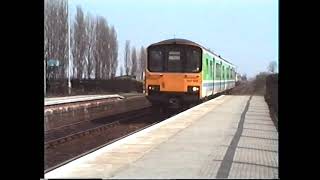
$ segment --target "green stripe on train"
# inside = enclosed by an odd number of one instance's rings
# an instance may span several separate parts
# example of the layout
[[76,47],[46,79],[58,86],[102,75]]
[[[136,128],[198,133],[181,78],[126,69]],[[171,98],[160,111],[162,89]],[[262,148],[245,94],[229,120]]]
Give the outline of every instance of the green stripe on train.
[[[209,52],[204,49],[202,49],[202,80],[235,80],[235,66],[230,64],[224,60]],[[219,74],[219,70],[217,70],[217,64],[220,65],[221,62],[222,64],[222,66],[220,72]],[[231,69],[233,69],[233,72],[231,72]]]

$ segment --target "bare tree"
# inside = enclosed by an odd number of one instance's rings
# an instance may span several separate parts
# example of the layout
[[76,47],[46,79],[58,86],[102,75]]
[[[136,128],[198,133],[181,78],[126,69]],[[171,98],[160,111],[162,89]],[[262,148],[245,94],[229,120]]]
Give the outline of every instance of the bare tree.
[[[84,17],[84,13],[79,5],[77,6],[77,10],[74,22],[71,27],[71,41],[73,77],[78,78],[76,79],[88,78],[105,79],[115,76],[118,64],[118,49],[117,34],[114,27],[109,28],[106,19],[103,17],[93,17],[88,13],[86,17]],[[61,65],[59,73],[59,77],[67,77],[68,53],[68,15],[67,0],[45,0],[44,48],[44,60],[47,61],[50,59],[58,59]]]
[[273,73],[276,72],[277,66],[277,62],[275,61],[271,61],[268,66],[268,70]]
[[103,37],[106,37],[103,40],[104,48],[103,55],[104,53],[103,64],[103,75],[104,79],[109,79],[111,75],[111,49],[110,36],[110,32],[109,34],[110,29],[109,28],[106,19],[105,21],[105,25],[103,29]]
[[96,34],[95,29],[95,21],[93,17],[88,13],[86,19],[86,23],[87,41],[87,49],[86,53],[87,67],[86,71],[87,73],[87,78],[90,79],[94,69],[94,61],[95,61],[94,57],[95,43],[96,39],[95,38]]
[[140,76],[140,80],[143,80],[144,79],[143,74],[144,70],[145,72],[146,66],[147,56],[146,49],[142,46],[140,49],[139,58],[140,64],[139,62],[140,66],[140,71],[141,69]]
[[[55,7],[54,6],[53,1],[45,0],[44,5],[45,6],[44,9],[44,59],[46,63],[51,57],[52,59],[53,53],[52,49],[53,47],[53,26],[54,28],[53,19],[55,14],[54,11]],[[46,77],[48,80],[49,76],[49,74],[47,70],[46,72]]]
[[98,16],[96,19],[95,28],[94,49],[93,48],[94,61],[95,59],[94,63],[95,69],[94,67],[95,79],[100,79],[101,77],[100,68],[101,70],[100,63],[100,51],[101,47],[100,49],[101,44],[99,39],[100,33],[99,35],[100,29],[100,25],[101,27],[100,22]]
[[68,38],[67,34],[68,26],[68,13],[67,4],[66,0],[45,0],[44,15],[44,59],[46,62],[51,59],[59,60],[60,65],[57,72],[56,71],[53,78],[62,78],[66,77],[66,70],[68,57],[66,52],[68,51]]
[[245,74],[244,73],[241,77],[242,82],[243,81],[247,81],[247,75]]
[[135,55],[136,61],[135,59],[136,63],[136,71],[134,75],[135,75],[136,79],[136,80],[140,80],[141,72],[142,71],[141,67],[140,56],[140,52],[139,51],[135,49],[136,53],[136,57]]
[[130,75],[129,74],[131,71],[131,66],[130,51],[130,41],[128,40],[126,40],[125,47],[125,57],[124,55],[125,61],[124,59],[125,65],[125,69],[126,75]]
[[84,67],[86,66],[85,53],[87,46],[86,24],[85,23],[84,14],[80,6],[77,6],[77,11],[75,19],[73,37],[74,40],[73,45],[73,58],[74,72],[76,75],[77,79],[82,79],[83,75]]
[[103,79],[108,79],[110,76],[110,69],[111,65],[110,60],[110,47],[109,32],[109,28],[106,19],[102,17],[100,17],[101,26],[99,27],[101,28],[100,35],[101,47],[99,48],[102,48],[100,52],[101,52],[100,57],[101,61],[102,73],[101,75]]
[[132,48],[131,58],[132,64],[131,75],[135,76],[136,78],[137,76],[137,72],[138,68],[137,59],[136,50],[134,46]]
[[109,34],[110,29],[109,28],[106,19],[105,22],[106,22],[104,27],[103,30],[104,33],[103,34],[104,39],[103,40],[104,49],[103,54],[104,55],[103,60],[103,75],[104,79],[109,79],[111,75],[111,49],[110,36],[110,32]]
[[109,35],[109,30],[106,19],[102,17],[97,17],[96,30],[96,46],[95,57],[96,61],[95,64],[96,78],[101,79],[105,79],[109,78],[110,60],[110,53]]
[[118,47],[117,36],[114,26],[111,27],[110,36],[110,43],[111,47],[110,51],[111,50],[110,54],[111,66],[111,78],[115,77],[117,69],[118,63]]
[[120,69],[120,76],[123,76],[123,66],[121,66]]
[[60,78],[62,78],[66,77],[67,73],[68,61],[69,57],[68,56],[68,15],[67,1],[65,0],[59,0],[59,7],[58,11],[59,23],[58,29],[59,27],[58,33],[59,31],[58,38],[58,58],[60,63],[59,74]]

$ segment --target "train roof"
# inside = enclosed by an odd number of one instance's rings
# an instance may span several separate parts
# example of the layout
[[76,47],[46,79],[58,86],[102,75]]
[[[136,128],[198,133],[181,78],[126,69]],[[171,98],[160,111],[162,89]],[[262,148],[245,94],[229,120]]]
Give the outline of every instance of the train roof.
[[184,44],[189,45],[200,46],[200,47],[202,46],[192,41],[185,39],[166,39],[168,40],[164,40],[150,45],[151,46],[158,45],[173,44]]
[[221,57],[221,56],[214,53],[210,50],[197,43],[194,42],[186,39],[166,39],[168,40],[164,40],[150,45],[149,47],[159,45],[176,44],[192,45],[195,46],[202,48],[211,53],[215,55],[232,65],[235,65],[233,64],[227,60]]

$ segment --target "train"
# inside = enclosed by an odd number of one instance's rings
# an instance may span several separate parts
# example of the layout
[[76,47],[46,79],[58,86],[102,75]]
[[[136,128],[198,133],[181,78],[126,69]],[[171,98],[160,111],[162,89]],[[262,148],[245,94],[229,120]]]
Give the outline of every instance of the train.
[[214,96],[215,95],[232,89],[235,85],[237,75],[236,70],[236,66],[230,62],[206,48],[192,41],[185,39],[168,39],[149,45],[147,48],[147,60],[145,72],[145,92],[147,97],[153,104],[157,105],[179,107],[184,105],[188,105],[200,102]]

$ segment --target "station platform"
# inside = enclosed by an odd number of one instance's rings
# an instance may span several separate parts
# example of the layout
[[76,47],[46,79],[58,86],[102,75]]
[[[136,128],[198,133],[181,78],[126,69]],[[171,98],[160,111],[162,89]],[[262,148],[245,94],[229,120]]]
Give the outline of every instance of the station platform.
[[201,104],[157,124],[129,136],[53,170],[45,174],[45,178],[88,178],[119,179],[148,178],[152,179],[159,178],[171,179],[184,178],[190,179],[197,178],[278,178],[278,132],[270,117],[268,107],[262,96],[221,96]]
[[89,121],[96,119],[103,118],[119,114],[137,110],[146,108],[151,107],[151,104],[143,93],[124,93],[122,94],[98,95],[87,95],[71,96],[63,97],[45,98],[44,115],[44,127],[45,131],[49,131],[73,124]]
[[115,95],[85,95],[75,96],[59,97],[49,98],[45,98],[45,106],[50,105],[64,104],[66,103],[79,102],[92,100],[105,99],[112,98],[119,99],[123,99],[124,97],[117,94],[113,94]]

